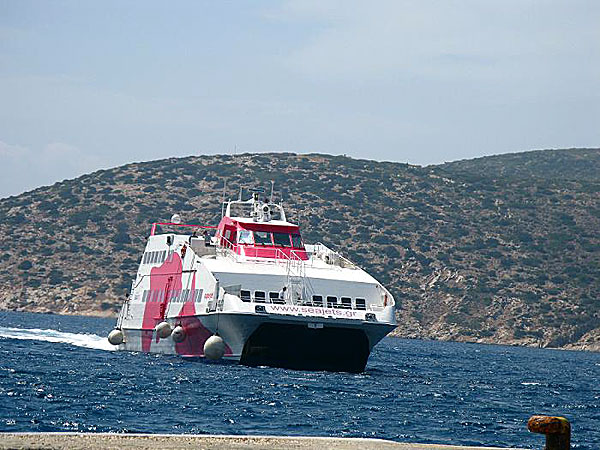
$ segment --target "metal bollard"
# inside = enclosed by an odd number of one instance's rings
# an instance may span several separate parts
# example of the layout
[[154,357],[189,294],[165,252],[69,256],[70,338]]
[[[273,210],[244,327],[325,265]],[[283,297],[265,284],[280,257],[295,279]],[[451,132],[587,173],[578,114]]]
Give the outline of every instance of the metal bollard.
[[570,423],[565,417],[541,416],[536,415],[529,418],[527,426],[530,432],[545,434],[546,436],[546,441],[545,450],[570,450],[570,438],[571,430]]

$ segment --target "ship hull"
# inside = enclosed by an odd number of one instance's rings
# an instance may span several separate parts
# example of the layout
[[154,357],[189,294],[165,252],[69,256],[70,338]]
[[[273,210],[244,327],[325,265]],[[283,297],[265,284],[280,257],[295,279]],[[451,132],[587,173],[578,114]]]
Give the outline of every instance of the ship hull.
[[302,370],[316,370],[339,371],[358,373],[364,371],[371,350],[394,326],[390,324],[350,320],[330,319],[315,317],[314,321],[305,317],[251,314],[219,313],[213,313],[167,319],[173,328],[179,324],[185,329],[185,340],[176,344],[171,337],[160,339],[153,329],[123,328],[125,342],[119,346],[121,350],[168,354],[175,354],[187,357],[204,357],[204,345],[207,339],[214,334],[221,336],[226,344],[224,359],[233,360],[248,366],[268,366]]

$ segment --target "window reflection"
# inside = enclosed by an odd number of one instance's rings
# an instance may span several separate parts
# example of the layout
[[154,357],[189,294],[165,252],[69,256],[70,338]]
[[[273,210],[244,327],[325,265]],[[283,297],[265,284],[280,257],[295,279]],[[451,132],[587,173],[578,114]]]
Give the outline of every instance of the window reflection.
[[271,237],[271,233],[267,232],[259,231],[255,231],[254,234],[254,240],[256,245],[272,245]]
[[251,231],[247,230],[240,230],[238,233],[238,243],[241,244],[253,244],[252,233]]
[[275,245],[286,247],[290,247],[291,245],[290,239],[290,235],[286,233],[280,233],[274,232],[273,235],[273,240]]
[[303,245],[302,240],[300,234],[292,234],[291,236],[292,242],[292,246],[295,248],[303,248]]

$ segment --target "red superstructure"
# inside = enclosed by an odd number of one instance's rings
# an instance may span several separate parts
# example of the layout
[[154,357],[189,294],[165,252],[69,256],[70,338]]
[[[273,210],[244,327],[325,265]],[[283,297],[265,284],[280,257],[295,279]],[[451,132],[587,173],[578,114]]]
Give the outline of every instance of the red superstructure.
[[257,222],[243,218],[224,216],[217,228],[217,239],[220,246],[229,248],[235,253],[246,257],[253,258],[294,259],[309,260],[301,237],[299,226],[283,221]]

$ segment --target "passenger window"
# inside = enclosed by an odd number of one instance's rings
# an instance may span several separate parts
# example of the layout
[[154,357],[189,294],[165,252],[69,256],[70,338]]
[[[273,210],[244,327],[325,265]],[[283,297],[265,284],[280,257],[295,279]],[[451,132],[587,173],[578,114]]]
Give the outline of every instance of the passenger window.
[[142,301],[144,304],[147,300],[149,291],[148,290],[144,290],[142,297]]
[[272,245],[271,237],[271,233],[267,232],[259,231],[255,231],[254,234],[254,240],[256,245]]
[[347,309],[351,309],[352,307],[352,302],[350,297],[342,297],[341,300],[342,308]]
[[197,291],[196,289],[195,300],[196,302],[200,302],[202,301],[203,293],[203,289],[198,289]]
[[366,303],[365,299],[361,298],[356,298],[355,302],[357,311],[358,310],[366,310]]
[[255,302],[265,303],[266,297],[266,295],[264,291],[255,291],[254,295],[255,299]]
[[313,295],[312,297],[313,305],[322,307],[323,305],[323,297],[320,295]]
[[240,297],[242,301],[246,302],[250,302],[251,300],[251,294],[249,290],[241,290],[240,293]]
[[295,248],[302,249],[304,248],[300,234],[292,234],[291,236],[292,242],[292,246]]
[[161,254],[161,262],[164,262],[166,259],[166,253],[168,252],[164,251]]
[[278,246],[289,247],[291,246],[290,237],[290,235],[286,233],[278,233],[274,232],[273,235],[273,240],[274,244]]
[[283,298],[281,301],[279,298],[279,293],[277,292],[269,292],[269,298],[271,303],[275,303],[276,304],[280,303],[284,303],[284,302]]
[[333,296],[327,296],[327,307],[330,308],[336,308],[337,306],[337,297]]

